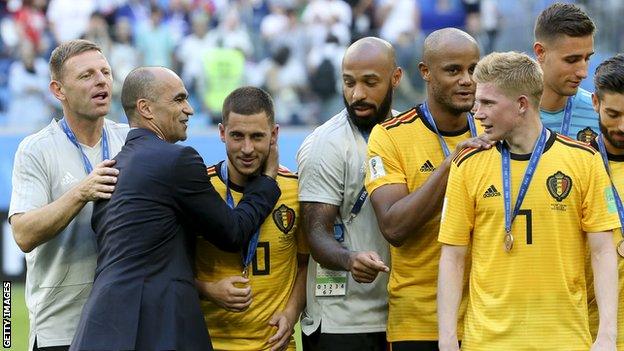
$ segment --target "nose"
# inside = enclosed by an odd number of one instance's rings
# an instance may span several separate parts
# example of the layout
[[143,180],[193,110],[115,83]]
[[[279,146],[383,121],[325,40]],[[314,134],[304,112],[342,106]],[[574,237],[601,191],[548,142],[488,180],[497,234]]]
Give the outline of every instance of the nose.
[[363,84],[355,84],[352,94],[352,99],[351,103],[352,103],[365,100],[367,96],[366,91],[366,90],[363,86]]
[[577,69],[576,74],[580,79],[584,79],[587,78],[588,75],[589,61],[583,60],[581,60]]
[[105,84],[107,80],[107,76],[103,73],[100,71],[96,71],[95,77],[96,81],[96,85],[101,85]]
[[183,113],[184,113],[188,116],[190,116],[194,114],[194,110],[190,103],[186,99],[185,104],[183,107]]
[[620,116],[619,119],[618,123],[618,127],[619,131],[624,133],[624,116]]
[[243,143],[241,150],[242,153],[245,154],[250,154],[253,152],[254,148],[251,138],[245,137]]
[[477,101],[476,100],[472,110],[474,111],[473,115],[476,120],[481,120],[485,119],[485,115],[484,114],[481,110],[480,103]]
[[469,86],[473,84],[472,75],[468,70],[464,70],[460,77],[459,84],[462,86]]

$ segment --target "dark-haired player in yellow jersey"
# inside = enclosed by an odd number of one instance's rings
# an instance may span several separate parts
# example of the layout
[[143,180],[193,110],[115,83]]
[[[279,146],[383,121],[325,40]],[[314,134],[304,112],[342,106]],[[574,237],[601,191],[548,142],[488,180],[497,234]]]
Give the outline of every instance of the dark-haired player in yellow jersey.
[[480,57],[478,44],[469,34],[454,28],[445,28],[432,33],[425,39],[423,60],[420,64],[421,75],[427,84],[427,101],[375,127],[370,136],[368,146],[369,169],[366,184],[378,221],[381,232],[391,245],[392,268],[389,281],[389,313],[387,327],[387,337],[393,351],[410,350],[438,350],[436,305],[437,271],[441,245],[436,240],[439,228],[439,216],[451,158],[458,151],[467,146],[490,147],[486,141],[470,139],[478,134],[470,111],[474,103],[475,84],[472,79],[472,73]]
[[[471,244],[471,264],[468,300],[461,350],[590,350],[615,350],[617,295],[617,260],[611,232],[620,225],[613,203],[610,183],[599,153],[587,145],[547,130],[539,119],[539,103],[543,87],[541,70],[536,62],[523,53],[492,53],[479,61],[472,76],[477,83],[475,116],[491,140],[499,140],[495,148],[487,150],[466,149],[453,159],[442,212],[439,241],[443,243],[439,269],[438,294],[440,350],[458,350],[457,331],[457,313],[462,293],[462,281],[467,248]],[[585,273],[586,245],[590,248],[596,295],[600,314],[600,333],[593,346],[589,330]]]
[[[239,253],[228,253],[220,250],[202,238],[197,239],[196,265],[197,271],[197,286],[206,300],[202,302],[202,308],[215,350],[291,350],[295,350],[293,329],[305,304],[305,289],[307,262],[307,249],[299,228],[298,177],[281,167],[276,178],[282,193],[272,213],[263,223],[256,234],[257,240],[252,239],[247,252]],[[225,100],[223,106],[223,121],[219,126],[220,136],[226,147],[227,159],[207,169],[213,186],[232,207],[244,196],[242,190],[249,178],[255,176],[261,170],[268,155],[270,145],[277,142],[278,127],[274,122],[274,110],[272,100],[268,94],[261,89],[249,87],[235,89]]]
[[[614,192],[617,212],[620,218],[620,224],[624,224],[624,209],[616,201],[620,202],[624,193],[624,55],[620,54],[603,61],[597,68],[594,77],[595,91],[592,97],[593,106],[599,117],[599,123],[600,135],[591,142],[592,146],[600,152],[611,179],[612,183],[615,188]],[[620,256],[618,258],[619,288],[618,320],[619,324],[617,343],[618,350],[624,350],[624,301],[624,262],[624,243],[621,228],[614,231],[614,243]],[[590,328],[594,337],[598,332],[598,307],[595,299],[589,298]]]

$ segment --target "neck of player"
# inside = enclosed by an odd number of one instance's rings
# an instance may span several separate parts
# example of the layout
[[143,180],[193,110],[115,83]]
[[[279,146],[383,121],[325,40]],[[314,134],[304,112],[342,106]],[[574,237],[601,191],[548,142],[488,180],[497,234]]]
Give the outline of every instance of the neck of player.
[[445,108],[438,103],[430,96],[427,102],[430,112],[436,124],[437,130],[445,132],[454,132],[466,129],[467,125],[466,112],[458,113],[460,114],[454,113]]
[[608,153],[612,155],[624,155],[624,149],[617,148],[610,143],[605,137],[606,136],[602,135],[601,136],[604,142],[605,147]]
[[[523,124],[519,124],[504,138],[507,144],[511,153],[516,154],[531,154],[540,136],[541,129],[544,128],[538,117],[525,120]],[[549,131],[547,131],[547,136],[549,136]]]
[[93,119],[83,118],[72,116],[69,114],[65,114],[65,118],[69,127],[75,135],[79,143],[92,147],[96,145],[100,140],[102,136],[102,131],[104,123],[104,117]]
[[550,112],[557,112],[565,108],[567,102],[568,96],[563,96],[551,89],[545,84],[543,92],[540,103],[540,108],[545,111]]
[[228,172],[228,181],[238,186],[243,187],[245,186],[248,180],[248,177],[238,172],[235,167],[232,166],[230,162],[227,162]]

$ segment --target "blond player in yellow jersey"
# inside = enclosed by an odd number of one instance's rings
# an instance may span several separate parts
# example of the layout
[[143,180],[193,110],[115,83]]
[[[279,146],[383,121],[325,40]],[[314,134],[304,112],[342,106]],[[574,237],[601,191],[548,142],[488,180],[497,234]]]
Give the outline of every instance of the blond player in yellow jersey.
[[[618,197],[614,198],[620,219],[620,225],[624,221],[624,210],[616,201],[621,201],[621,197],[624,192],[624,55],[619,54],[604,61],[597,67],[594,77],[595,91],[592,97],[593,106],[599,117],[599,127],[601,135],[592,141],[592,146],[602,154],[604,164],[605,158],[608,162],[608,172]],[[619,291],[618,320],[619,324],[617,340],[617,350],[624,350],[624,329],[622,325],[624,321],[624,266],[624,246],[621,246],[623,238],[621,228],[614,231],[614,243],[620,256],[618,257]],[[590,328],[593,336],[598,332],[598,307],[595,299],[589,298]]]
[[389,280],[389,313],[387,327],[387,339],[391,343],[393,351],[410,350],[438,350],[436,305],[437,271],[441,245],[437,242],[440,211],[452,155],[467,146],[490,147],[489,143],[475,138],[478,132],[470,112],[474,102],[475,84],[472,79],[472,73],[479,59],[479,49],[477,43],[469,34],[454,28],[445,28],[432,33],[425,39],[423,60],[420,64],[421,74],[427,85],[427,101],[375,127],[370,136],[368,146],[368,168],[366,184],[382,234],[391,245],[392,268]]
[[[443,243],[439,269],[438,292],[440,350],[458,350],[457,329],[457,314],[462,293],[462,280],[467,249],[471,244],[471,266],[462,350],[615,350],[617,298],[617,259],[611,231],[620,225],[613,203],[610,183],[599,153],[587,145],[557,134],[544,128],[539,117],[539,102],[543,87],[541,70],[536,62],[524,54],[510,52],[489,54],[478,63],[473,76],[477,84],[475,117],[492,140],[499,140],[495,148],[487,150],[466,149],[453,159],[442,212],[439,241]],[[584,261],[587,244],[590,248],[596,295],[600,317],[598,338],[593,344],[589,332]]]
[[[305,304],[305,286],[308,255],[304,240],[299,229],[299,212],[297,176],[281,168],[276,179],[280,187],[282,194],[270,216],[266,219],[257,232],[257,241],[252,239],[248,252],[238,253],[228,253],[220,250],[202,238],[198,238],[196,253],[197,285],[203,298],[202,307],[215,350],[295,350],[293,329]],[[261,171],[268,154],[269,146],[277,141],[278,127],[274,122],[274,109],[270,96],[260,88],[244,87],[235,90],[225,99],[223,109],[223,122],[219,126],[220,136],[226,147],[227,159],[208,169],[208,175],[215,188],[232,207],[241,199],[247,179]]]

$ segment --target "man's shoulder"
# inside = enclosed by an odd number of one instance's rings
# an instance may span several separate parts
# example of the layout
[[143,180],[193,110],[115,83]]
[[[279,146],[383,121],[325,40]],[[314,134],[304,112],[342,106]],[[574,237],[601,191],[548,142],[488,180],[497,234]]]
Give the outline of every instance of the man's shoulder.
[[474,148],[469,147],[460,151],[452,160],[453,164],[454,164],[458,167],[465,163],[479,162],[478,157],[475,157],[475,155],[485,156],[492,152],[498,152],[495,146],[489,149]]
[[121,123],[108,119],[104,118],[104,122],[107,130],[121,137],[125,138],[128,133],[130,129],[129,125],[125,123]]
[[419,116],[418,108],[414,107],[410,109],[394,116],[390,118],[379,124],[379,127],[375,128],[382,128],[390,132],[399,132],[403,130],[407,126],[412,126],[413,122],[417,120]]
[[29,135],[22,140],[19,145],[18,150],[21,152],[35,152],[49,150],[53,149],[53,145],[55,141],[59,136],[63,136],[59,128],[56,124],[56,121],[52,121],[52,122],[37,132]]
[[557,133],[555,133],[555,140],[559,145],[563,146],[562,151],[566,153],[570,153],[574,155],[574,157],[593,157],[597,152],[591,145],[571,138],[567,136]]

